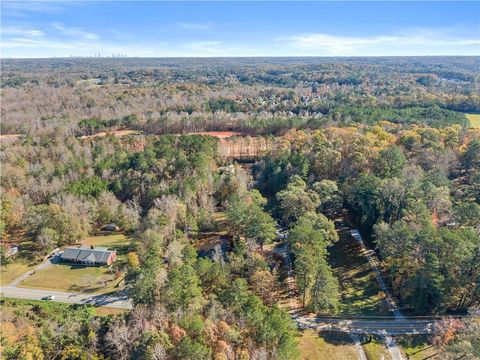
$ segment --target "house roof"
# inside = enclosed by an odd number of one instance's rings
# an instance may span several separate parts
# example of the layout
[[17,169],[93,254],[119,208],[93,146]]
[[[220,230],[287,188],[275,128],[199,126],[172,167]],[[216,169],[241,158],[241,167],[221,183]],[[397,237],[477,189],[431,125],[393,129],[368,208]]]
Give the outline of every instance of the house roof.
[[61,255],[61,259],[66,260],[72,261],[83,262],[106,263],[111,254],[115,252],[107,249],[107,248],[92,248],[85,246],[80,247],[67,247]]
[[79,249],[74,247],[66,247],[64,251],[61,256],[62,259],[72,260],[76,260],[78,256],[79,252]]

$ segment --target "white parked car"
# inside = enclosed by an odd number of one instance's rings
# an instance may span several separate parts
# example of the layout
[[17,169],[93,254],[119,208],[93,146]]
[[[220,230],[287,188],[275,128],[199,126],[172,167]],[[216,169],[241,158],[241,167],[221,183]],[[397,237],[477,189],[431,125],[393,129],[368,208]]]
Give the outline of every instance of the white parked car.
[[55,298],[55,296],[53,295],[49,295],[44,297],[43,296],[42,300],[54,300]]

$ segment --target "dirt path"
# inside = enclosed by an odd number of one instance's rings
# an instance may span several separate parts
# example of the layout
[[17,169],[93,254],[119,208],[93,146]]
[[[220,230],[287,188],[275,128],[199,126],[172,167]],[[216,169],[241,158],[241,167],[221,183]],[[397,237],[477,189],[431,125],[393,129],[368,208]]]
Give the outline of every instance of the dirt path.
[[223,139],[235,136],[242,136],[246,134],[230,131],[205,131],[203,132],[193,132],[185,134],[187,135],[206,135],[214,137],[221,139]]
[[17,134],[3,134],[1,135],[0,136],[0,143],[14,142],[15,141],[23,135]]
[[[401,313],[394,299],[386,285],[380,272],[378,268],[378,261],[375,254],[373,250],[367,249],[361,235],[359,231],[355,229],[356,230],[351,230],[351,234],[354,239],[361,245],[362,251],[366,256],[371,267],[375,274],[376,279],[381,289],[386,295],[386,302],[389,308],[393,313],[395,317],[395,320],[401,321],[405,321],[405,317]],[[390,336],[385,336],[385,343],[391,355],[393,360],[404,360],[400,350],[396,344],[395,340]]]
[[286,277],[284,281],[286,285],[287,289],[288,307],[288,312],[292,314],[297,312],[301,309],[301,305],[298,296],[298,290],[296,284],[294,272],[293,263],[288,244],[281,245],[283,246],[273,248],[272,252],[276,254],[282,258],[286,268]]
[[350,338],[354,341],[356,350],[357,350],[358,359],[361,360],[368,360],[367,356],[363,348],[359,338],[358,335],[354,334],[350,333],[352,334],[349,334]]
[[78,137],[80,139],[87,139],[100,137],[104,137],[110,134],[111,134],[116,137],[121,137],[129,135],[137,135],[141,134],[141,132],[134,130],[130,130],[126,129],[128,130],[119,130],[111,132],[104,131],[96,133],[92,135],[86,135]]
[[[282,257],[283,260],[287,268],[287,272],[285,282],[287,286],[287,295],[289,299],[289,311],[293,316],[294,320],[297,316],[296,314],[300,308],[301,309],[300,301],[298,298],[298,292],[297,290],[292,259],[290,251],[287,243],[282,246],[273,249],[273,252]],[[353,342],[356,350],[357,354],[359,360],[368,360],[368,359],[357,334],[351,333],[349,335]]]

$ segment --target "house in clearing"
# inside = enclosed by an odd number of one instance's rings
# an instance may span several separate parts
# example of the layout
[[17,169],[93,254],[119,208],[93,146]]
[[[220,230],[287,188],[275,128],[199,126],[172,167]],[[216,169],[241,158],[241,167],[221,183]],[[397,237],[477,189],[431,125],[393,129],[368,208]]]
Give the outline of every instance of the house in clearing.
[[102,226],[101,231],[111,232],[118,231],[121,229],[115,224],[107,224],[107,225]]
[[77,263],[87,265],[111,265],[116,259],[116,251],[101,247],[85,246],[79,247],[67,247],[63,252],[60,258],[63,262]]

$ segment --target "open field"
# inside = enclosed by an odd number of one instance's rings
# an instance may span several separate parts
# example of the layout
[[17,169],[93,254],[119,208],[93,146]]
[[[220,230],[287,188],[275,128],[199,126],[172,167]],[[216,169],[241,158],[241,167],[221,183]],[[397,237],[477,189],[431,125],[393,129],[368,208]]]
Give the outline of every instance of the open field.
[[22,259],[23,260],[17,260],[13,261],[5,266],[1,266],[0,277],[0,285],[5,285],[9,284],[18,277],[29,270],[29,265],[26,261]]
[[[105,266],[96,267],[77,264],[69,264],[59,263],[47,267],[35,273],[20,283],[19,287],[56,290],[75,292],[107,293],[122,290],[123,288],[122,276],[115,278],[116,271]],[[112,234],[110,235],[94,236],[86,238],[82,244],[106,247],[117,251],[117,261],[114,263],[113,268],[122,268],[126,261],[126,255],[130,249],[130,239],[122,234]]]
[[465,115],[470,122],[472,128],[480,128],[480,114],[465,114]]
[[362,345],[366,355],[369,360],[377,360],[382,359],[387,360],[391,360],[392,358],[389,352],[384,344],[374,341],[370,342]]
[[360,254],[359,244],[349,239],[346,234],[342,234],[340,239],[331,249],[330,263],[333,271],[339,282],[341,293],[341,305],[339,311],[339,315],[367,315],[371,316],[380,315],[384,316],[389,314],[382,299],[383,295],[375,279],[374,274],[366,258]]
[[118,258],[125,256],[130,250],[131,240],[130,238],[121,233],[112,233],[112,234],[93,236],[88,237],[81,243],[84,245],[92,245],[98,247],[105,247],[112,250],[116,250]]
[[298,347],[300,351],[302,360],[356,360],[358,359],[356,350],[353,341],[348,336],[339,334],[333,335],[320,335],[312,330],[307,330],[303,332],[301,338],[300,336]]

